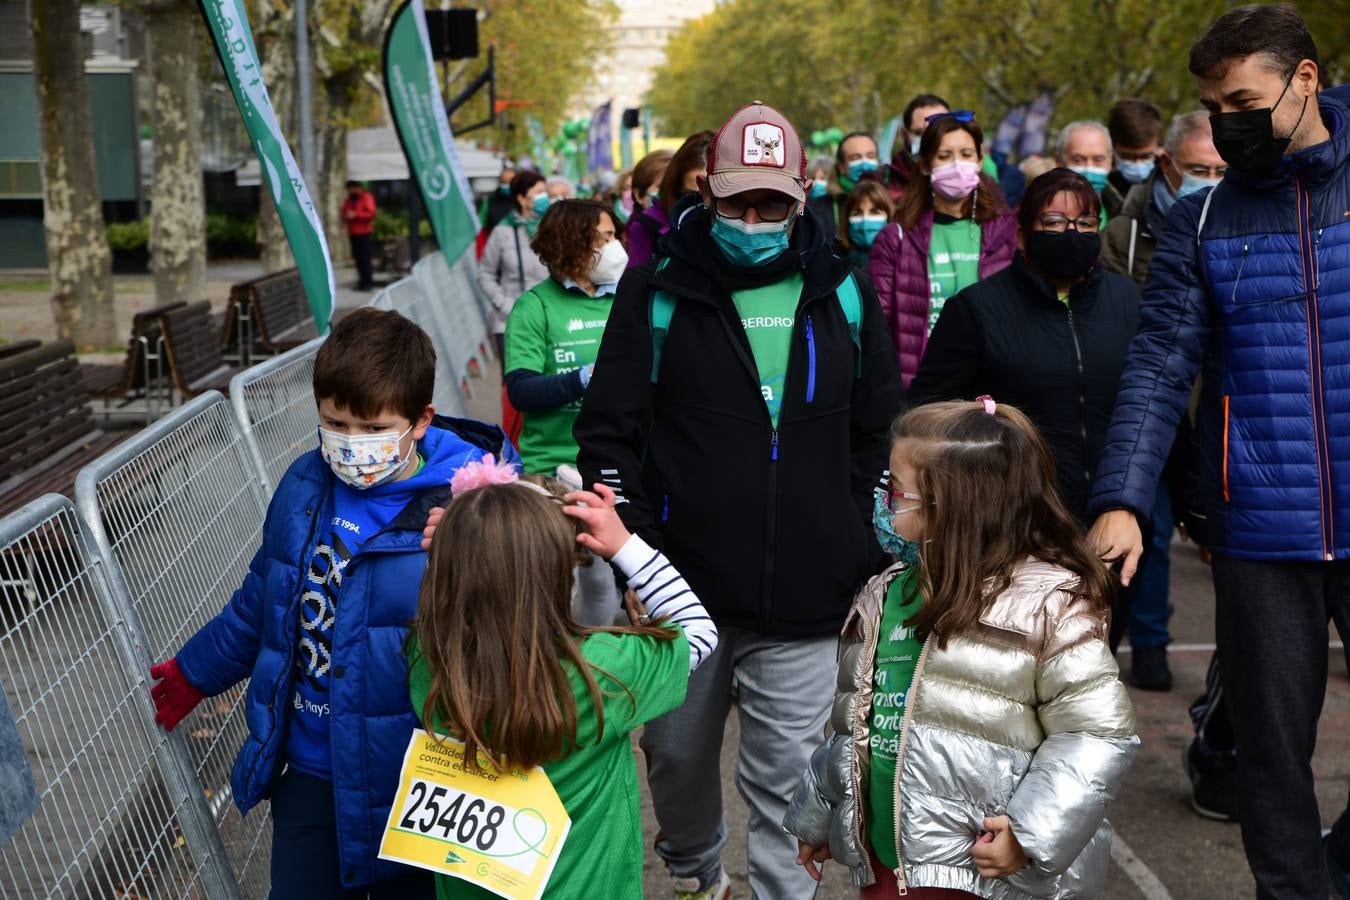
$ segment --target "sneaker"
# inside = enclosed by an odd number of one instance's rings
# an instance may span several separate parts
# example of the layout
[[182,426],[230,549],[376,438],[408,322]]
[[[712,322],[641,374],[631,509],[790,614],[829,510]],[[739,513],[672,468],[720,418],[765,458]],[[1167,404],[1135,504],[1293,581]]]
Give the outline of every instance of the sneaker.
[[1139,689],[1150,691],[1166,692],[1171,690],[1173,682],[1168,662],[1166,646],[1132,648],[1131,683]]
[[724,870],[715,884],[705,889],[699,890],[697,878],[675,879],[674,884],[674,895],[677,900],[728,900],[731,896],[731,880]]
[[1227,822],[1236,822],[1235,802],[1236,790],[1235,777],[1235,759],[1229,755],[1206,757],[1202,752],[1197,741],[1193,740],[1183,753],[1183,763],[1192,787],[1191,794],[1191,805],[1197,814],[1213,820]]
[[1323,836],[1323,844],[1327,870],[1330,882],[1334,896],[1343,900],[1350,900],[1350,877],[1342,867],[1337,862],[1332,852],[1330,832]]

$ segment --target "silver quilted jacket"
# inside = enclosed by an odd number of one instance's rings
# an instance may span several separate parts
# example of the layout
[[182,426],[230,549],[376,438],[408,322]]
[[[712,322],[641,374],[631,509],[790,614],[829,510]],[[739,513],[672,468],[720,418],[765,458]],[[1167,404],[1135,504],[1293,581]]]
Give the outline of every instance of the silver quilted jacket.
[[[1137,749],[1133,710],[1106,641],[1108,621],[1063,590],[1077,577],[1059,566],[1028,558],[974,628],[950,637],[944,650],[931,638],[924,644],[904,710],[895,787],[899,886],[951,888],[998,900],[1096,897],[1104,890],[1112,831],[1105,817]],[[858,595],[844,625],[830,738],[816,751],[789,808],[783,827],[813,847],[829,844],[833,859],[849,868],[856,886],[875,883],[865,827],[873,673],[882,606],[888,586],[905,566],[899,563],[872,580]],[[986,816],[1007,815],[1030,863],[1006,878],[981,878],[970,854]]]

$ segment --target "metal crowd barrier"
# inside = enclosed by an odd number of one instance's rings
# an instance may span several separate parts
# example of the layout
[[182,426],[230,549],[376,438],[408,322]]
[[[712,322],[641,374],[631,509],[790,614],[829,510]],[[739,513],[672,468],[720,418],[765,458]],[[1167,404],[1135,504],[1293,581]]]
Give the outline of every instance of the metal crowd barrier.
[[[137,663],[143,670],[155,661],[167,659],[229,602],[247,574],[259,542],[268,499],[253,455],[241,435],[229,405],[218,392],[208,392],[180,407],[87,466],[76,479],[76,506],[102,561],[113,593],[126,600],[129,620],[139,624]],[[244,712],[245,681],[200,705],[174,732],[174,741],[182,742],[243,896],[265,896],[270,866],[270,823],[265,803],[243,819],[232,802],[230,776],[233,761],[247,734]]]
[[0,522],[0,626],[0,661],[7,712],[15,722],[19,747],[4,746],[4,784],[10,814],[33,810],[12,835],[0,834],[0,895],[7,897],[239,897],[205,800],[178,738],[171,740],[153,721],[153,707],[148,690],[144,646],[133,615],[105,579],[107,567],[67,497],[46,494]]
[[440,413],[455,417],[465,417],[467,412],[461,392],[467,387],[467,369],[461,367],[460,361],[453,352],[453,343],[446,330],[438,307],[443,305],[425,292],[420,284],[412,277],[406,277],[392,284],[378,293],[371,301],[371,306],[394,310],[414,321],[430,335],[436,350],[436,372],[433,404]]
[[230,401],[240,428],[261,473],[269,496],[291,463],[306,450],[316,445],[318,421],[312,385],[315,358],[324,338],[320,337],[247,369],[232,378],[230,385]]
[[[318,420],[311,389],[314,360],[321,338],[246,370],[231,381],[231,401],[211,391],[170,412],[80,471],[74,499],[45,495],[0,521],[0,682],[7,707],[0,710],[0,897],[190,898],[263,898],[269,891],[271,831],[266,803],[240,817],[229,788],[232,762],[247,733],[243,705],[247,682],[204,702],[169,735],[154,723],[148,666],[171,656],[227,603],[250,570],[271,491],[294,459],[314,444]],[[428,331],[438,351],[436,407],[449,415],[466,415],[461,393],[474,366],[490,358],[488,332],[470,256],[451,269],[438,254],[418,264],[416,278],[406,278],[376,295],[371,305],[404,313]]]

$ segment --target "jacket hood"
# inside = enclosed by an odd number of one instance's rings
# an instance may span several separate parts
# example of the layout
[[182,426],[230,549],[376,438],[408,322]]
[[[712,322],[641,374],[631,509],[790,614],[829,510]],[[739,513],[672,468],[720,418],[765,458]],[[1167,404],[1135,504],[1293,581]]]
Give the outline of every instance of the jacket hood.
[[1280,164],[1270,172],[1252,173],[1230,168],[1224,179],[1254,188],[1268,188],[1280,185],[1296,174],[1306,182],[1317,183],[1330,178],[1350,157],[1350,113],[1349,98],[1342,98],[1338,91],[1320,93],[1317,98],[1320,115],[1331,136],[1329,140],[1308,147],[1282,158]]

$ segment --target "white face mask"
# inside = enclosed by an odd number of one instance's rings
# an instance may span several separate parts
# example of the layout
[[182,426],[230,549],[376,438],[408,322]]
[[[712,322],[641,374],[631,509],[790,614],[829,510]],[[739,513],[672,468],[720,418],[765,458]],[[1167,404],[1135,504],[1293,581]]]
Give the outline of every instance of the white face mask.
[[401,452],[401,441],[412,431],[412,426],[401,435],[390,432],[362,435],[348,435],[319,428],[321,456],[340,480],[356,489],[365,489],[393,478],[404,469],[415,454],[409,453],[405,459]]
[[596,285],[614,284],[620,280],[628,264],[628,255],[621,243],[617,240],[610,240],[597,253],[591,269],[587,276],[590,281]]
[[922,138],[922,134],[918,136],[911,137],[909,143],[910,155],[916,158],[919,156]]

